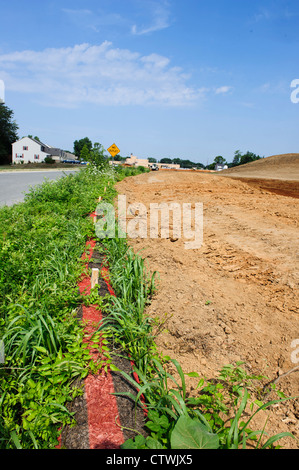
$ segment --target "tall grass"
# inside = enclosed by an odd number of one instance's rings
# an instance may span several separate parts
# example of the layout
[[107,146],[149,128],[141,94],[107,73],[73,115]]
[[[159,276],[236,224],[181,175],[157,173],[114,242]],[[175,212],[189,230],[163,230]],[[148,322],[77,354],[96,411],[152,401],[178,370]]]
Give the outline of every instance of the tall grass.
[[153,273],[150,279],[148,279],[144,261],[140,256],[136,255],[127,245],[125,239],[114,238],[102,241],[107,257],[107,264],[111,267],[110,274],[115,291],[116,297],[111,297],[110,302],[109,315],[104,319],[100,329],[109,331],[122,347],[124,351],[130,350],[130,357],[138,366],[139,370],[146,370],[148,363],[148,358],[152,356],[150,352],[155,346],[151,325],[151,318],[144,316],[144,311],[154,290],[154,280],[156,273]]
[[99,195],[111,203],[116,194],[113,184],[125,176],[121,169],[116,172],[110,169],[98,170],[91,166],[73,175],[69,175],[54,182],[48,181],[31,189],[22,203],[0,209],[0,339],[4,340],[5,350],[5,363],[0,365],[0,448],[52,448],[57,444],[58,428],[68,423],[72,423],[73,419],[66,406],[81,390],[71,387],[76,378],[83,379],[94,366],[84,342],[84,329],[77,317],[77,309],[82,301],[77,285],[84,268],[81,258],[87,239],[94,237],[94,226],[89,214],[95,210]]

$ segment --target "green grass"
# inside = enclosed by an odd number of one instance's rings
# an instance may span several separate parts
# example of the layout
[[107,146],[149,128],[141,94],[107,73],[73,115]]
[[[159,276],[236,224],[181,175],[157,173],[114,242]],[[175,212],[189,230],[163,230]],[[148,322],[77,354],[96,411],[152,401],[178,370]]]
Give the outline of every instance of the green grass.
[[76,315],[78,306],[83,302],[76,286],[84,268],[81,258],[87,239],[94,237],[94,226],[89,214],[95,210],[99,195],[111,203],[116,194],[113,184],[122,178],[140,172],[132,169],[124,171],[100,170],[85,167],[79,172],[54,182],[46,182],[32,189],[26,196],[24,203],[0,209],[0,337],[5,343],[5,363],[0,365],[0,448],[52,448],[57,444],[58,428],[73,421],[73,415],[67,411],[67,403],[83,391],[72,386],[75,379],[82,379],[95,367],[83,342],[84,330]]
[[0,165],[0,172],[5,171],[20,171],[49,170],[62,169],[60,170],[70,169],[74,170],[75,169],[80,169],[80,165],[74,164],[67,164],[56,162],[51,164],[43,163],[38,163],[18,164],[14,164]]

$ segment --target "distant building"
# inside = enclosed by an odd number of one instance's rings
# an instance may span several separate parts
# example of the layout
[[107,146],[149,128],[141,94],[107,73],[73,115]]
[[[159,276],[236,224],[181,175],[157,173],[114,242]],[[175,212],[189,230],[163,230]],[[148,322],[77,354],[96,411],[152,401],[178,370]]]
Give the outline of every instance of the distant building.
[[[151,168],[152,164],[153,163],[150,163],[148,159],[141,159],[131,154],[131,156],[130,157],[126,159],[125,164],[128,165],[136,167],[141,166],[145,167],[146,168]],[[180,165],[178,164],[159,163],[155,163],[155,165],[157,165],[159,169],[180,169]]]
[[180,169],[180,165],[178,164],[161,163],[157,163],[156,165],[157,165],[159,169]]
[[221,171],[227,169],[228,169],[228,165],[226,164],[221,164],[217,163],[215,166],[215,171]]
[[134,157],[132,153],[129,158],[126,159],[125,164],[128,165],[136,167],[141,166],[147,168],[149,168],[149,163],[148,159],[141,159],[135,156]]
[[65,160],[77,160],[77,157],[74,155],[57,148],[52,147],[41,142],[33,138],[29,137],[23,137],[23,138],[12,144],[12,163],[40,163],[44,162],[46,157],[52,157],[52,159],[58,162]]

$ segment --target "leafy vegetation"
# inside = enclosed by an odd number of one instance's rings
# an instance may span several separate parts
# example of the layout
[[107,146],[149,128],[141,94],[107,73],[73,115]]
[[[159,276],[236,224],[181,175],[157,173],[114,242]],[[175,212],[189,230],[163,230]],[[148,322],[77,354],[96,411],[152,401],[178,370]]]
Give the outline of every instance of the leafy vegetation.
[[262,158],[260,156],[248,151],[244,154],[241,153],[240,150],[237,150],[234,155],[234,158],[231,165],[229,166],[237,166],[252,162],[258,160]]
[[18,139],[18,126],[15,120],[13,120],[14,113],[12,110],[2,103],[0,103],[0,165],[7,164],[10,160],[9,156],[11,155],[11,147],[12,143]]
[[91,140],[87,137],[79,140],[74,141],[74,154],[83,161],[89,162],[97,168],[100,169],[106,167],[108,164],[108,157],[105,153],[105,149],[100,143],[96,142],[93,144]]
[[87,137],[77,140],[74,141],[74,154],[79,158],[84,147],[86,147],[86,148],[89,153],[92,149],[92,145],[93,147],[91,140]]
[[[76,379],[83,379],[94,367],[83,340],[84,330],[76,315],[78,306],[83,302],[76,285],[85,268],[81,258],[87,240],[94,235],[94,227],[89,215],[94,209],[99,196],[111,202],[116,194],[111,183],[126,175],[106,170],[102,172],[90,167],[54,182],[49,181],[32,189],[27,195],[24,203],[0,209],[0,338],[5,343],[5,363],[0,365],[0,448],[52,448],[57,444],[58,428],[63,425],[73,423],[73,417],[67,409],[67,403],[83,391],[72,385]],[[136,170],[129,169],[133,175]]]

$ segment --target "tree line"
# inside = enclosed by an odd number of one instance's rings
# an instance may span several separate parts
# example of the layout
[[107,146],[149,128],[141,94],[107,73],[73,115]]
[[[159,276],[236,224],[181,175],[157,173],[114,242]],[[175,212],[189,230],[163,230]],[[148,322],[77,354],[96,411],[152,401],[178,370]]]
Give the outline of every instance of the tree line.
[[11,162],[11,157],[12,149],[11,145],[18,139],[18,126],[16,122],[13,118],[15,113],[10,109],[2,102],[0,105],[0,165],[7,164]]
[[200,163],[193,162],[187,159],[173,158],[174,159],[168,158],[163,158],[160,160],[153,158],[149,158],[149,161],[153,163],[180,164],[181,168],[190,169],[192,168],[213,170],[217,164],[223,165],[227,165],[229,168],[247,163],[264,158],[249,151],[243,154],[238,150],[234,153],[234,157],[231,162],[227,162],[225,158],[221,156],[216,156],[211,164],[207,165]]

